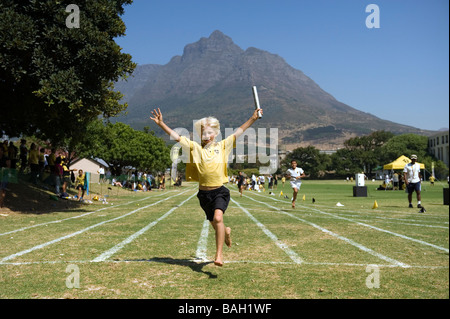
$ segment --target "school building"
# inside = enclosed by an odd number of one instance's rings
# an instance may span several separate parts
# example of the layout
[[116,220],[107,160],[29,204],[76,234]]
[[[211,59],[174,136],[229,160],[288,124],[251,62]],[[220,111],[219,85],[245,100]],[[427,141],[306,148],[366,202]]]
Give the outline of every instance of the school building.
[[442,131],[433,135],[429,137],[428,142],[428,152],[433,155],[438,159],[442,161],[449,167],[449,130],[445,131]]

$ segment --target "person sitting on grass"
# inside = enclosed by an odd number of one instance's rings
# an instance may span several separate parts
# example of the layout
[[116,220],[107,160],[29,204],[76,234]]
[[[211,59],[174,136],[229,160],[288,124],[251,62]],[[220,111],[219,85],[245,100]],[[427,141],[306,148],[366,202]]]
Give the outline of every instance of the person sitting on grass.
[[238,137],[258,119],[258,110],[255,110],[252,116],[239,128],[232,134],[225,139],[219,142],[215,140],[220,131],[220,123],[216,118],[212,117],[204,118],[196,122],[194,126],[201,137],[201,145],[183,136],[181,136],[166,125],[163,120],[163,116],[159,108],[153,110],[150,118],[174,140],[180,143],[183,149],[188,151],[191,160],[186,165],[186,179],[194,180],[199,182],[199,190],[197,194],[200,204],[215,231],[216,245],[216,252],[214,264],[217,266],[223,266],[223,246],[224,242],[229,247],[231,247],[231,228],[225,226],[223,217],[230,200],[230,191],[222,185],[228,182],[227,169],[227,159],[235,144]]

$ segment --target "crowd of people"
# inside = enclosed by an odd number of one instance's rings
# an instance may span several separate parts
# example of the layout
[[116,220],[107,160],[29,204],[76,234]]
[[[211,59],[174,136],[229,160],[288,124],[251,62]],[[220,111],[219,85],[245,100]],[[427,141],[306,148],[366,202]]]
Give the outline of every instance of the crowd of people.
[[[24,180],[29,180],[32,184],[47,187],[52,187],[55,194],[59,197],[67,198],[68,196],[67,189],[74,186],[78,193],[74,197],[82,201],[87,188],[86,177],[84,170],[70,169],[67,157],[59,152],[54,148],[50,149],[44,147],[40,147],[35,143],[28,144],[26,139],[21,139],[19,147],[16,146],[13,141],[4,140],[0,147],[0,168],[6,168],[16,170]],[[151,173],[141,172],[133,172],[127,175],[122,175],[122,177],[112,177],[110,171],[105,172],[101,167],[98,172],[99,176],[99,183],[103,183],[107,182],[113,185],[135,191],[149,191],[153,189],[165,190],[166,186],[166,179],[164,174],[159,174],[154,177]],[[2,178],[0,186],[0,199],[2,205],[5,197],[7,182],[2,173]],[[181,176],[178,176],[173,186],[181,186]]]
[[[0,147],[0,168],[2,172],[0,183],[0,207],[3,206],[8,180],[6,170],[17,170],[20,174],[29,176],[29,181],[34,184],[45,183],[53,186],[56,195],[62,197],[68,197],[67,190],[73,183],[78,192],[77,198],[82,200],[86,189],[86,175],[82,170],[78,170],[78,176],[74,174],[75,169],[69,169],[68,162],[65,156],[61,154],[57,155],[55,149],[48,150],[33,143],[28,147],[26,139],[22,139],[18,148],[12,141],[4,140]],[[290,180],[294,191],[293,202],[295,208],[295,196],[300,187],[300,178],[305,176],[302,170],[296,166],[296,162],[292,160],[290,169],[284,175],[254,175],[248,176],[241,172],[236,176],[234,175],[229,178],[229,182],[237,185],[241,195],[244,189],[262,192],[267,187],[269,191],[277,189],[279,180],[284,185],[287,176]],[[105,174],[103,167],[99,172],[100,178],[99,182],[107,182],[114,186],[129,189],[133,191],[150,191],[154,189],[162,190],[166,189],[166,179],[164,173],[154,176],[150,173],[135,171],[120,177],[112,177],[109,171]],[[408,164],[402,174],[395,172],[391,175],[386,174],[382,185],[379,186],[378,190],[403,190],[408,189],[410,207],[411,205],[411,193],[417,191],[418,205],[421,205],[420,191],[420,170],[411,172],[407,171]],[[182,185],[182,177],[180,173],[173,182],[174,188]],[[413,175],[419,182],[415,182],[415,188],[411,190],[410,183]],[[417,158],[415,154],[410,157],[414,163]],[[429,179],[432,186],[434,183],[434,177]],[[292,184],[293,175],[297,184]]]
[[[141,191],[162,190],[166,190],[166,179],[165,174],[162,173],[155,176],[151,173],[141,172],[133,172],[129,174],[116,177],[108,177],[111,181],[111,185],[132,190],[133,191]],[[173,184],[174,187],[180,187],[182,184],[182,176],[183,175],[179,174]]]
[[237,184],[235,185],[239,184],[247,190],[251,190],[260,191],[267,186],[269,190],[277,189],[279,177],[278,175],[262,175],[256,176],[254,173],[250,176],[245,175],[241,170],[238,175],[234,175],[229,178],[230,183]]
[[379,186],[378,190],[405,190],[406,186],[404,181],[404,177],[396,172],[395,171],[393,175],[386,174],[383,181],[382,185]]

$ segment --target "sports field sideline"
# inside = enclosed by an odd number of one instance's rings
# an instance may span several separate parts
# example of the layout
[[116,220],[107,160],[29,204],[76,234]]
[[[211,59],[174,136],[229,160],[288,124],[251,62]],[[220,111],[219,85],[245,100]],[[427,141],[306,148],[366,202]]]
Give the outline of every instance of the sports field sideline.
[[[232,197],[225,218],[226,225],[232,228],[232,247],[224,249],[225,267],[217,267],[211,262],[215,252],[214,232],[201,211],[196,196],[196,184],[185,183],[181,189],[141,193],[129,192],[110,201],[115,205],[90,204],[81,210],[66,211],[47,214],[18,214],[0,217],[0,298],[186,298],[231,299],[265,298],[269,299],[332,298],[449,298],[449,209],[442,204],[442,185],[431,186],[425,182],[422,202],[427,211],[422,213],[408,207],[405,193],[401,191],[375,191],[379,183],[368,183],[369,197],[352,197],[352,184],[342,181],[309,181],[305,180],[299,194],[296,208],[292,210],[289,199],[292,194],[288,184],[273,191],[275,195],[264,192],[245,191],[241,198],[235,185],[229,185]],[[376,200],[378,207],[372,208]],[[335,206],[338,202],[345,206]]]

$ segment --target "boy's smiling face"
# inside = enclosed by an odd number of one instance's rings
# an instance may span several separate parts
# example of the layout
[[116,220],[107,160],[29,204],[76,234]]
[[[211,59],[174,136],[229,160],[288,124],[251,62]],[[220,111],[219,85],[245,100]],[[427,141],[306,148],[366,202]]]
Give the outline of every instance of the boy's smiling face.
[[202,146],[205,146],[209,144],[215,140],[216,134],[216,132],[209,126],[207,125],[202,127],[202,137],[201,135],[202,142]]

